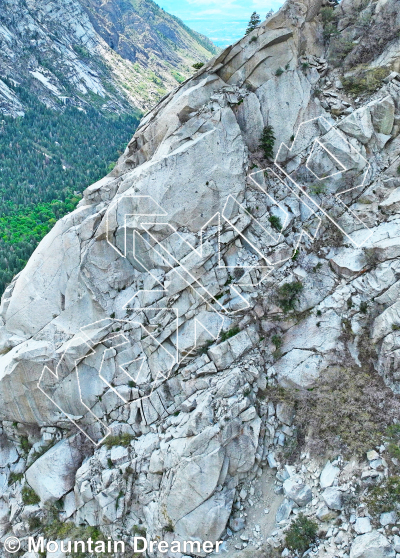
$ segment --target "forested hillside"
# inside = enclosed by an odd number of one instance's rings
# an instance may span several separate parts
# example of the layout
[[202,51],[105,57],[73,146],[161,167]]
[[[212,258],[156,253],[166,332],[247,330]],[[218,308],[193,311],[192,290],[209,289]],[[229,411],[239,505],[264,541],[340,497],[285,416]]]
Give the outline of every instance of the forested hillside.
[[203,63],[219,50],[207,38],[191,30],[179,20],[165,12],[151,0],[29,0],[7,0],[0,5],[0,296],[13,276],[22,269],[31,253],[56,220],[75,207],[84,188],[106,174],[134,133],[142,113],[153,106],[169,91],[193,73],[192,63]]
[[107,117],[90,107],[87,111],[72,106],[58,112],[49,109],[22,87],[14,87],[15,92],[27,108],[25,116],[15,119],[5,116],[0,123],[0,290],[1,294],[14,275],[20,271],[40,240],[60,217],[73,210],[80,199],[82,190],[94,181],[107,174],[133,134],[139,120],[140,114],[124,114]]

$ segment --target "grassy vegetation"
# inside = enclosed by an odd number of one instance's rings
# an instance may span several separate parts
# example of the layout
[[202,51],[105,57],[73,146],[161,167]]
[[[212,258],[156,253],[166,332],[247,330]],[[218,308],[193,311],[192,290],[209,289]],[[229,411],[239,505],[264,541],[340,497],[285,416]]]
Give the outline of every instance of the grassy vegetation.
[[272,227],[273,228],[279,232],[281,232],[282,228],[282,225],[281,220],[278,216],[272,215],[270,215],[268,219]]
[[29,442],[27,437],[23,436],[21,436],[20,439],[20,444],[22,451],[26,454],[28,454],[32,446],[31,445]]
[[285,313],[295,310],[299,297],[303,290],[303,284],[300,282],[292,282],[290,283],[286,283],[279,287],[277,291],[276,300],[277,303],[283,311]]
[[222,341],[225,341],[230,338],[234,336],[240,332],[240,330],[238,326],[236,326],[226,331],[222,331],[220,336]]
[[360,304],[360,312],[364,314],[367,314],[368,310],[368,305],[366,301],[362,301]]
[[[82,541],[87,542],[89,537],[94,543],[98,541],[107,541],[98,527],[88,526],[77,526],[73,523],[69,522],[61,522],[59,519],[57,510],[51,508],[47,522],[47,523],[43,528],[44,533],[47,538],[53,540],[61,540]],[[72,552],[69,558],[86,558],[88,555],[78,550],[78,552]],[[96,555],[99,556],[106,556],[104,555]]]
[[38,530],[42,527],[42,522],[40,518],[35,516],[32,516],[28,518],[28,523],[30,532],[34,532]]
[[400,424],[394,424],[389,426],[386,430],[385,437],[388,444],[387,450],[390,455],[396,459],[400,459]]
[[372,267],[376,266],[379,262],[379,255],[377,250],[375,246],[371,248],[366,248],[363,250],[366,261],[368,267]]
[[300,249],[295,249],[295,250],[291,258],[294,262],[295,261],[299,258],[300,254]]
[[338,33],[337,25],[336,24],[332,22],[329,22],[324,25],[323,35],[325,40],[327,40],[333,35],[337,35]]
[[324,193],[326,193],[327,187],[327,185],[323,182],[317,182],[310,184],[309,189],[310,189],[310,193],[316,195],[320,195]]
[[181,74],[178,71],[172,70],[171,73],[174,78],[175,78],[178,83],[180,83],[184,82],[186,78]]
[[340,35],[335,35],[331,40],[331,48],[330,57],[335,66],[339,66],[342,62],[345,57],[352,51],[356,44],[351,40],[344,37]]
[[90,52],[82,45],[76,44],[77,45],[73,45],[73,48],[76,53],[80,56],[84,58],[86,58],[90,56]]
[[135,525],[134,526],[132,529],[132,530],[136,536],[140,536],[145,538],[147,534],[146,530],[143,526]]
[[354,95],[373,92],[382,86],[384,80],[390,72],[389,68],[383,67],[371,69],[362,69],[353,76],[341,79],[345,91]]
[[17,473],[11,472],[8,481],[8,485],[10,486],[13,484],[22,480],[24,476],[23,473]]
[[272,354],[275,360],[279,358],[281,355],[281,348],[283,344],[283,340],[281,336],[277,334],[275,334],[271,337],[271,341],[275,346],[275,350]]
[[273,343],[277,349],[281,348],[283,343],[282,337],[276,334],[271,337],[272,344]]
[[365,452],[381,443],[383,434],[394,419],[398,417],[400,404],[390,389],[385,386],[382,379],[372,370],[368,370],[367,362],[371,357],[368,352],[368,348],[363,346],[360,350],[366,358],[362,368],[336,368],[324,371],[323,376],[312,391],[293,392],[285,395],[296,407],[296,422],[303,437],[307,437],[310,451],[316,453],[327,452],[340,453],[345,456],[350,457],[355,455],[360,458],[364,457]]
[[398,502],[400,501],[400,476],[392,476],[385,480],[380,484],[370,488],[364,502],[367,502],[368,509],[373,515],[378,516],[382,513],[392,511],[397,509]]
[[120,491],[115,501],[115,509],[117,510],[119,506],[120,499],[123,498],[124,494],[124,492],[122,491]]
[[336,19],[335,16],[333,7],[322,7],[320,11],[322,22],[325,24],[332,21],[332,20]]
[[208,340],[204,345],[198,348],[197,353],[199,355],[201,355],[206,354],[210,347],[214,342],[213,340]]
[[108,449],[110,449],[115,446],[119,446],[128,447],[133,439],[136,437],[128,433],[122,433],[117,435],[112,436],[108,436],[104,442],[104,443]]
[[25,485],[22,490],[22,500],[25,505],[34,505],[39,503],[40,502],[40,498],[39,497],[36,493],[30,486],[26,485]]

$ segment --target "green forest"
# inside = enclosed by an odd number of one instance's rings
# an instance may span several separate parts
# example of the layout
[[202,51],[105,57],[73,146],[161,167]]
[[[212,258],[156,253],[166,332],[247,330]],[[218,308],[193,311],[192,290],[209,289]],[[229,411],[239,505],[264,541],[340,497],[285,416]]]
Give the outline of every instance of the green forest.
[[140,114],[106,115],[92,108],[82,110],[73,106],[67,106],[57,111],[48,108],[22,87],[12,87],[27,108],[24,118],[0,117],[0,296],[17,272],[22,269],[39,242],[59,218],[73,210],[81,198],[85,188],[108,173],[132,136],[139,122]]

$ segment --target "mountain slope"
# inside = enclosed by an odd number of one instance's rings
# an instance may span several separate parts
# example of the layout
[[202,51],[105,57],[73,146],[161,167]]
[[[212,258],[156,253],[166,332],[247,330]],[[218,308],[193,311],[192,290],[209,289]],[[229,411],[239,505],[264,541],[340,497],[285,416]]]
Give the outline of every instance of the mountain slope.
[[138,62],[143,66],[149,65],[150,59],[159,65],[160,72],[170,65],[177,69],[182,60],[190,60],[193,52],[200,54],[202,48],[206,50],[205,55],[216,54],[218,49],[209,39],[197,32],[192,30],[176,17],[167,13],[151,0],[79,0],[85,8],[94,27],[98,33],[112,49],[124,58],[134,62]]
[[[4,0],[0,16],[0,75],[28,88],[48,105],[56,108],[62,103],[70,103],[80,106],[94,106],[105,111],[117,112],[126,111],[132,105],[141,110],[148,109],[176,83],[190,75],[192,62],[204,61],[217,51],[209,40],[190,30],[174,17],[168,15],[150,0],[133,3],[114,0],[105,3],[74,0],[48,2],[44,0]],[[21,114],[21,100],[0,81],[0,110],[7,114]]]

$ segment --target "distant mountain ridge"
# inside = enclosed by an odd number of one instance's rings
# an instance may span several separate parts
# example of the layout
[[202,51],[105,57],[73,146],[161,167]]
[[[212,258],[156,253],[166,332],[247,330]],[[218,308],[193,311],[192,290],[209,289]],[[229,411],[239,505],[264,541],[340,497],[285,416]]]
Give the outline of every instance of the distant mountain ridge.
[[[172,64],[180,62],[180,56],[176,54],[176,47],[183,49],[190,47],[190,39],[194,42],[199,44],[208,51],[215,54],[218,50],[210,39],[191,29],[175,16],[166,12],[151,0],[79,0],[85,9],[95,29],[111,48],[123,57],[135,62],[141,59],[148,60],[150,52],[159,50],[164,60]],[[140,39],[144,34],[149,42],[144,45],[140,44]],[[162,38],[162,42],[158,40],[158,36]]]
[[64,104],[73,104],[83,108],[90,106],[105,112],[128,112],[133,106],[142,112],[148,110],[166,93],[192,73],[192,63],[200,61],[205,61],[217,52],[217,48],[205,37],[191,30],[177,18],[168,14],[151,0],[107,0],[103,2],[96,0],[3,0],[0,16],[0,76],[9,80],[0,79],[0,112],[16,117],[24,113],[23,103],[9,83],[27,88],[49,107],[58,108]]

